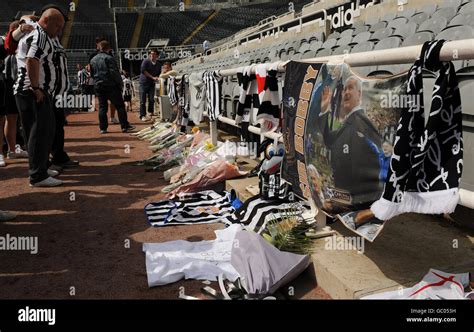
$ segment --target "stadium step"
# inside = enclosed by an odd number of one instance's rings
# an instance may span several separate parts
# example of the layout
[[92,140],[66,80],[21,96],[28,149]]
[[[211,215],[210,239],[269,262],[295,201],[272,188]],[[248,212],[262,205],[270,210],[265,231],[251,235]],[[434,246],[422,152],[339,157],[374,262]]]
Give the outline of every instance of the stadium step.
[[191,41],[193,37],[207,25],[219,12],[219,10],[214,10],[205,21],[198,25],[192,32],[181,44],[182,45],[184,45]]
[[144,19],[144,13],[140,11],[137,21],[132,37],[130,44],[130,48],[136,48],[138,44],[142,28]]

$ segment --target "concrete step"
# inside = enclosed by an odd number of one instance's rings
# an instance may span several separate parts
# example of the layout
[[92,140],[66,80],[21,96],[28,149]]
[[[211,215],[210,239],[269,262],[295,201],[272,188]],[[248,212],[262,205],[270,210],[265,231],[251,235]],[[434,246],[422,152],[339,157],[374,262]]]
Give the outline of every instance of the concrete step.
[[[381,233],[373,243],[365,241],[362,254],[355,250],[335,250],[329,246],[329,238],[323,238],[315,241],[315,252],[312,256],[318,285],[330,296],[335,299],[352,299],[375,293],[411,286],[420,281],[430,268],[456,273],[471,272],[474,276],[474,231],[465,227],[461,227],[448,220],[436,216],[415,214],[405,214],[387,222]],[[351,237],[355,235],[338,222],[330,226],[337,231],[336,237]]]

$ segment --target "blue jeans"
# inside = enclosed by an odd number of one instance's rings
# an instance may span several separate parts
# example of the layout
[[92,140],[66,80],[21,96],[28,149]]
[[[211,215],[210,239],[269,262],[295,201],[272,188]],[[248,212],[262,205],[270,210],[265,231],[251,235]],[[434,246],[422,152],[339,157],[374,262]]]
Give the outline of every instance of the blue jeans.
[[148,112],[149,114],[153,114],[154,110],[154,101],[155,89],[155,85],[148,85],[140,84],[139,90],[140,100],[140,117],[145,117],[146,115],[146,101],[148,97]]

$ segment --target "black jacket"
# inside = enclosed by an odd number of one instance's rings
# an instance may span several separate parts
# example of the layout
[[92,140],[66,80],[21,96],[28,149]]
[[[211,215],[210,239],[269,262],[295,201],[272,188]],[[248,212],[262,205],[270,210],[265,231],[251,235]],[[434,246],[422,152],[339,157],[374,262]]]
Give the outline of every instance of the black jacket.
[[367,118],[362,109],[351,114],[344,122],[342,126],[335,131],[331,131],[327,128],[327,114],[323,115],[319,120],[326,124],[323,130],[323,136],[325,144],[331,151],[331,165],[333,170],[335,187],[350,192],[353,205],[363,204],[378,199],[382,189],[379,178],[380,168],[377,154],[370,147],[368,140],[381,149],[381,138],[371,121]]
[[6,90],[5,77],[3,73],[4,67],[4,61],[8,54],[7,53],[4,46],[4,42],[3,38],[0,37],[0,107],[3,107],[5,104],[5,98]]
[[100,52],[92,58],[91,63],[91,75],[94,79],[95,85],[96,90],[117,89],[122,89],[123,82],[120,73],[118,66],[115,60],[112,56],[107,53]]

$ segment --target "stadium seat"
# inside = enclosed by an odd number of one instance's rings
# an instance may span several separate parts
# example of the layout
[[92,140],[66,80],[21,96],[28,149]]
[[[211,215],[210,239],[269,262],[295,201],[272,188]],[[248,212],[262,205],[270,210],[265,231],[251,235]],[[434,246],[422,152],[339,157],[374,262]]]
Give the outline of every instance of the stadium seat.
[[468,2],[459,8],[459,13],[465,13],[463,14],[470,13],[474,12],[474,2],[470,2],[472,1]]
[[439,17],[433,17],[430,19],[424,22],[418,27],[418,31],[429,31],[435,34],[437,34],[445,28],[446,28],[448,22],[446,18],[438,16]]
[[474,23],[474,12],[469,12],[471,13],[461,13],[457,15],[450,21],[449,26],[464,25],[471,25],[471,27]]
[[432,18],[437,17],[443,17],[448,21],[452,19],[456,14],[457,12],[457,8],[449,7],[439,8],[434,14],[433,12]]
[[321,48],[323,43],[322,41],[316,40],[317,41],[312,41],[310,44],[310,49],[316,51]]
[[338,39],[336,45],[334,46],[342,46],[349,45],[351,42],[353,38],[351,37],[353,36],[346,36],[346,37]]
[[352,38],[354,30],[355,29],[349,28],[345,30],[340,33],[339,38],[341,39],[346,38],[350,38],[348,37]]
[[360,25],[355,27],[353,33],[354,36],[359,34],[363,32],[367,32],[370,28],[370,27],[371,26],[363,24],[365,25]]
[[412,36],[416,33],[417,29],[417,27],[416,23],[412,22],[410,22],[401,26],[396,28],[396,29],[393,33],[393,35],[399,36],[403,38],[404,39],[408,37]]
[[302,56],[302,54],[300,53],[295,53],[291,58],[291,59],[296,61],[297,60],[301,60]]
[[304,43],[300,46],[300,47],[298,51],[301,53],[304,53],[310,49],[310,44],[306,42]]
[[421,24],[430,18],[430,16],[429,14],[424,12],[420,12],[409,18],[409,21],[412,22],[413,22],[419,25]]
[[425,31],[420,31],[422,32],[418,32],[412,36],[407,37],[403,42],[401,46],[405,47],[424,44],[424,42],[433,40],[433,33]]
[[351,46],[347,45],[341,45],[333,50],[332,55],[336,55],[349,54],[351,51]]
[[321,48],[327,48],[331,49],[332,48],[337,44],[337,40],[335,39],[330,39],[326,40],[322,45]]
[[452,40],[456,40],[469,39],[474,38],[474,28],[470,26],[454,26],[456,27],[451,27],[447,28],[439,33],[436,38],[439,39]]
[[401,43],[402,43],[402,39],[398,37],[394,36],[383,39],[383,40],[380,41],[375,45],[374,50],[380,50],[385,49],[396,48],[400,47]]
[[378,30],[380,30],[387,27],[387,22],[383,21],[380,21],[376,23],[371,25],[369,30],[372,32],[374,32]]
[[352,48],[351,53],[367,52],[372,51],[374,47],[374,43],[369,41],[365,41],[367,42],[360,43],[356,45]]
[[311,50],[306,52],[302,55],[302,59],[307,59],[314,58],[316,55],[316,51]]
[[353,38],[352,43],[357,43],[355,44],[363,43],[369,40],[371,36],[372,33],[368,31],[357,34],[357,35]]
[[396,29],[404,25],[408,22],[408,19],[405,17],[397,17],[388,23],[387,27],[390,27]]
[[375,40],[373,41],[380,40],[381,40],[391,36],[393,32],[393,29],[388,27],[380,30],[375,31],[371,36],[371,39],[369,40]]
[[330,56],[332,54],[332,50],[329,48],[324,48],[317,51],[316,56],[317,57],[321,57]]

